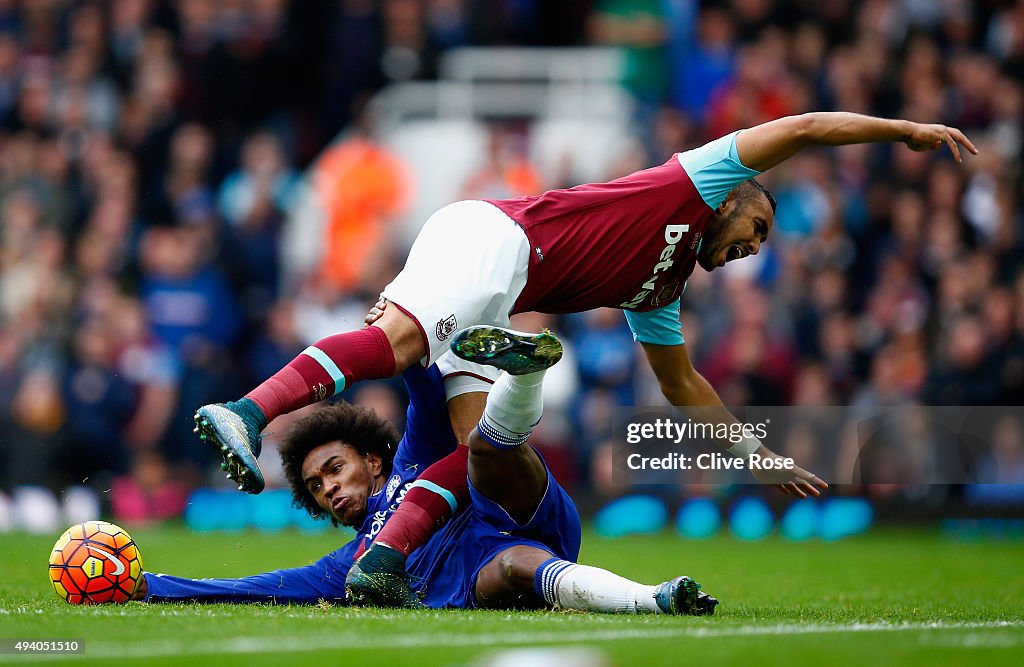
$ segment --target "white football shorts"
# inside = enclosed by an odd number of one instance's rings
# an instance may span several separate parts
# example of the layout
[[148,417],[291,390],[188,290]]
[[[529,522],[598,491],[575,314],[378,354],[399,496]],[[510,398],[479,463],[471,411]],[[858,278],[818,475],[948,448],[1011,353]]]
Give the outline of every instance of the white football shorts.
[[440,356],[435,363],[441,373],[446,394],[446,400],[449,401],[462,394],[474,392],[488,393],[502,371],[494,367],[481,365],[461,359],[449,350]]
[[461,329],[480,323],[509,327],[509,315],[526,284],[529,262],[530,244],[522,228],[497,207],[479,200],[455,202],[439,210],[428,219],[414,242],[404,268],[381,294],[416,321],[424,338],[428,352],[420,362],[427,367],[449,349],[450,339]]

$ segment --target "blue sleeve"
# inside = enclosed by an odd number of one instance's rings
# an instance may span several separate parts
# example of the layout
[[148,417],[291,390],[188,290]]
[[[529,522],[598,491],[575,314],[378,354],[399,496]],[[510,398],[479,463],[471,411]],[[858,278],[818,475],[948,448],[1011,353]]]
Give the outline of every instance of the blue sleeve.
[[756,176],[761,173],[743,165],[739,158],[736,146],[736,138],[739,130],[697,148],[679,154],[678,159],[704,201],[710,208],[715,209],[725,200],[731,190],[740,183]]
[[680,314],[681,308],[680,299],[678,298],[666,306],[646,312],[623,311],[633,335],[635,341],[660,345],[679,345],[685,342],[680,323]]
[[433,365],[426,369],[415,365],[404,372],[403,376],[409,397],[405,433],[396,453],[396,466],[400,463],[419,464],[421,470],[452,452],[458,443],[451,426],[441,372]]
[[278,570],[237,579],[190,579],[161,574],[145,573],[148,589],[145,602],[198,602],[298,604],[314,604],[321,599],[336,602],[345,602],[345,580],[353,559],[354,543],[350,543],[310,565],[298,568]]

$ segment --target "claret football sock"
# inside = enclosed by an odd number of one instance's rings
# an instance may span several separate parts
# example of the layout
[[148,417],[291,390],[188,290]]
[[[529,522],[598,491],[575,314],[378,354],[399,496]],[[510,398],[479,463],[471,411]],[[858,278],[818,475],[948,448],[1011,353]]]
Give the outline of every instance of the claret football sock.
[[335,395],[358,381],[391,377],[395,372],[395,356],[385,333],[380,328],[372,326],[362,330],[334,335],[321,340],[307,348],[286,366],[246,395],[259,407],[268,422],[279,416]]
[[540,421],[543,409],[542,385],[545,370],[524,375],[513,375],[503,372],[494,384],[488,396],[483,415],[479,423],[478,432],[487,442],[499,449],[513,449],[522,445],[526,442],[533,429]]
[[417,548],[425,544],[432,534],[454,514],[460,504],[465,504],[469,497],[467,470],[468,447],[459,445],[454,452],[427,468],[412,485],[399,506],[374,541],[389,546],[408,556]]

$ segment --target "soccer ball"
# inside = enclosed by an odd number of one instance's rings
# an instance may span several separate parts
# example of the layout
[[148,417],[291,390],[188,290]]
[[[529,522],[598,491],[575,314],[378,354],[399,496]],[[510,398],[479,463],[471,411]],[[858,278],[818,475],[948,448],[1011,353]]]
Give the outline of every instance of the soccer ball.
[[101,521],[89,521],[71,527],[61,535],[54,546],[49,558],[49,571],[51,583],[59,596],[70,604],[125,603],[130,599],[142,574],[142,561],[138,548],[128,533],[116,525]]

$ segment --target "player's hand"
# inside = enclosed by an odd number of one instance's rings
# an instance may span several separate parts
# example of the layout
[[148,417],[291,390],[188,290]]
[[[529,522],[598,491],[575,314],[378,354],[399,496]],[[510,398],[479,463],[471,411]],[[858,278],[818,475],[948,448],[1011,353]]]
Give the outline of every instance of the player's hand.
[[938,124],[925,124],[911,123],[909,132],[903,138],[903,142],[912,150],[920,152],[939,149],[944,144],[948,146],[957,162],[963,162],[960,150],[960,145],[964,146],[971,154],[977,154],[978,150],[960,129]]
[[383,314],[387,306],[387,300],[381,295],[376,303],[369,311],[364,318],[364,328],[368,327],[378,320]]
[[[828,489],[828,484],[809,471],[795,465],[787,469],[782,467],[768,469],[760,468],[752,468],[751,473],[760,483],[772,485],[778,490],[783,493],[803,498],[810,496],[820,496],[822,490]],[[764,459],[776,459],[781,462],[785,457],[780,456],[762,446],[758,454]]]
[[148,584],[144,575],[139,578],[132,596],[131,596],[130,600],[136,601],[143,600],[148,593]]

